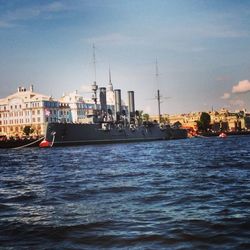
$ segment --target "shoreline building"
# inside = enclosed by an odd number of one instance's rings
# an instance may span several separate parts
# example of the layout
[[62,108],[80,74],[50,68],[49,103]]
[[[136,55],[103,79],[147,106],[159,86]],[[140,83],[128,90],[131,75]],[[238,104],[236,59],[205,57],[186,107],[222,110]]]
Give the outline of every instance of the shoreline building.
[[45,131],[45,126],[46,122],[50,122],[55,121],[58,117],[57,111],[60,104],[51,97],[41,94],[34,92],[34,88],[32,84],[28,90],[24,87],[18,87],[17,92],[8,96],[4,98],[0,99],[0,135],[13,136],[23,136],[24,134],[23,130],[25,126],[30,126],[33,130],[33,134],[39,136],[44,135]]
[[[223,108],[221,110],[217,111],[211,111],[207,112],[210,116],[211,120],[210,124],[211,128],[210,129],[215,132],[224,131],[233,131],[250,130],[250,113],[249,113],[245,110],[246,109],[233,112]],[[199,121],[202,112],[192,112],[187,114],[182,114],[170,115],[169,114],[168,119],[171,124],[178,122],[185,128],[189,128],[195,130],[197,130],[197,121]]]
[[[63,123],[89,123],[93,122],[93,119],[89,119],[94,115],[95,104],[93,100],[85,98],[76,91],[62,96],[59,100],[54,99],[50,96],[48,96],[34,92],[34,88],[32,84],[29,89],[22,87],[18,87],[17,92],[14,93],[4,98],[0,99],[0,136],[15,137],[21,137],[25,136],[24,128],[28,127],[32,129],[30,135],[35,136],[41,136],[45,135],[46,128],[46,124],[54,122]],[[107,109],[110,109],[113,115],[115,114],[115,90],[113,89],[113,85],[110,78],[106,94],[107,104]],[[126,113],[128,112],[128,108],[122,100],[121,102],[121,108]],[[100,98],[98,97],[96,108],[100,110]],[[103,90],[107,88],[99,88]]]
[[[81,120],[85,118],[84,105],[85,107],[85,101],[84,101],[82,96],[78,94],[77,90],[73,92],[68,94],[63,94],[63,95],[59,100],[62,108],[64,103],[64,107],[68,107],[69,110],[60,110],[60,119],[65,121],[66,122],[70,122],[77,123],[81,122]],[[70,114],[70,118],[69,116]],[[66,121],[65,119],[66,117]]]

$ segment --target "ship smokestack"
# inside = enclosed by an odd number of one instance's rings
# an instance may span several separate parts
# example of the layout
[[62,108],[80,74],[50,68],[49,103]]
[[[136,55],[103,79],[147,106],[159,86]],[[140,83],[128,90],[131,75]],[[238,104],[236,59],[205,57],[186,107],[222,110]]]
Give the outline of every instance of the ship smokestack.
[[118,121],[121,113],[121,91],[120,89],[116,89],[114,90],[115,98],[115,115],[116,121]]
[[134,94],[134,91],[128,91],[128,110],[129,120],[130,124],[133,118],[134,118],[135,110]]
[[101,111],[105,111],[105,112],[107,111],[107,107],[106,94],[106,89],[105,87],[101,87],[99,88],[100,92],[100,99]]

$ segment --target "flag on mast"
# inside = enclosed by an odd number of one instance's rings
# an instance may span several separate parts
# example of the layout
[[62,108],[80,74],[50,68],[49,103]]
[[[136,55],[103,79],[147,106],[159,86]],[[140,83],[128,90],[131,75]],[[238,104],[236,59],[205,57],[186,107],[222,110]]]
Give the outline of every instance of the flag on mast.
[[45,115],[46,117],[50,116],[50,110],[49,109],[45,109]]

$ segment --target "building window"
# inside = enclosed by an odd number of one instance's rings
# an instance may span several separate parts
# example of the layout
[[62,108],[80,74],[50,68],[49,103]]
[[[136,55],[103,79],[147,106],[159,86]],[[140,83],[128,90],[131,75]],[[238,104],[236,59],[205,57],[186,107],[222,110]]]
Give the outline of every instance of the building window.
[[32,115],[35,115],[35,111],[33,109],[32,111]]
[[37,110],[37,115],[41,114],[40,113],[40,110]]
[[41,122],[39,121],[41,120],[39,116],[37,119],[37,122]]
[[35,122],[37,120],[34,118],[32,118],[32,121]]

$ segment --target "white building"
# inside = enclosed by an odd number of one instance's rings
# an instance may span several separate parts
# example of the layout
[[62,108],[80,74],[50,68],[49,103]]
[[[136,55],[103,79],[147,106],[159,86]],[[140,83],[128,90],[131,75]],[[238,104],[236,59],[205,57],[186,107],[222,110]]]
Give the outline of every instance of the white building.
[[23,136],[24,134],[23,130],[25,126],[31,126],[34,135],[44,135],[45,131],[45,126],[46,122],[56,121],[58,117],[58,111],[59,103],[48,96],[43,95],[38,93],[34,93],[33,85],[28,89],[22,87],[18,87],[17,92],[2,99],[0,99],[0,135],[15,136]]
[[[113,85],[111,81],[111,75],[109,75],[109,83],[106,90],[107,107],[107,108],[112,110],[112,112],[114,112],[115,100],[115,95]],[[122,106],[122,110],[126,110],[127,112],[127,106],[123,99],[121,101]]]
[[[32,128],[32,134],[40,136],[45,134],[46,124],[52,122],[81,123],[87,122],[88,118],[86,117],[93,115],[93,111],[95,107],[93,100],[84,98],[75,91],[62,97],[59,101],[45,95],[34,92],[33,84],[29,89],[22,87],[18,87],[17,92],[6,97],[7,98],[0,99],[0,135],[13,136],[18,136],[20,137],[24,135],[24,128],[28,126]],[[106,92],[107,104],[107,108],[112,110],[114,113],[114,108],[115,100],[113,86],[110,79]],[[127,110],[127,108],[122,100],[123,109]],[[101,108],[98,99],[97,109]]]
[[115,96],[112,81],[111,83],[111,79],[110,78],[109,83],[107,87],[106,93],[107,105],[111,105],[114,106],[115,104]]
[[72,116],[67,118],[73,122],[73,123],[77,123],[84,119],[86,115],[85,108],[85,102],[82,96],[78,94],[77,90],[73,92],[68,94],[63,94],[63,95],[60,100],[59,100],[61,104],[66,104],[69,106],[71,114],[71,115]]

